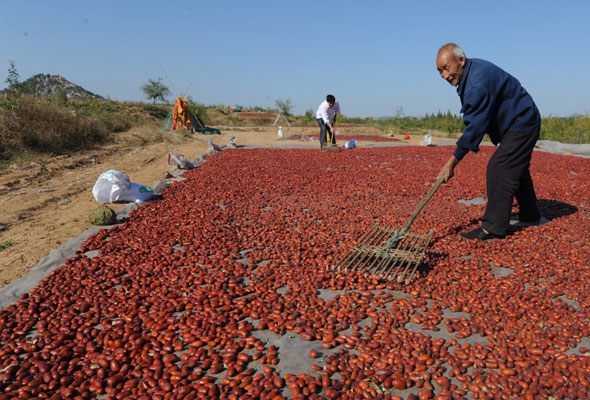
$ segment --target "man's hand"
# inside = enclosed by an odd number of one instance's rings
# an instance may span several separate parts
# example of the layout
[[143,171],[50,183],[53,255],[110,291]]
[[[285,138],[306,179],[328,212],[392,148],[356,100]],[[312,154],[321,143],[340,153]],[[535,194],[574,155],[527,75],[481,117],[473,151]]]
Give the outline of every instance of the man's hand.
[[439,173],[439,177],[442,177],[445,183],[449,181],[454,175],[454,170],[455,166],[459,163],[459,160],[453,155],[452,155],[447,162],[443,167]]

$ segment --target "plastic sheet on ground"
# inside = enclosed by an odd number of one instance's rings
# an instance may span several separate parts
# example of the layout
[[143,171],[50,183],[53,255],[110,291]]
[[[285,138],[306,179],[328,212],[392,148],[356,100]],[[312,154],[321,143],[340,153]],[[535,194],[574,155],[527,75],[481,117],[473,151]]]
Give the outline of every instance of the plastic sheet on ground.
[[544,151],[557,154],[566,154],[586,157],[590,157],[590,144],[569,144],[546,140],[538,140],[535,147],[538,150]]

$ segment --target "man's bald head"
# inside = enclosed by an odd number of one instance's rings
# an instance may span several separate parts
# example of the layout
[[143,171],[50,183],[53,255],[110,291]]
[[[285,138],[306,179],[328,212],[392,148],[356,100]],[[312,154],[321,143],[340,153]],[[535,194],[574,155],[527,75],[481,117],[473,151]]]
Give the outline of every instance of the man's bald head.
[[454,43],[448,43],[440,47],[438,54],[440,55],[442,51],[443,52],[449,52],[453,54],[456,60],[459,60],[460,57],[466,58],[466,57],[465,53],[461,47]]
[[463,50],[457,45],[453,43],[447,43],[439,49],[436,62],[437,68],[441,77],[454,86],[459,84],[467,59]]

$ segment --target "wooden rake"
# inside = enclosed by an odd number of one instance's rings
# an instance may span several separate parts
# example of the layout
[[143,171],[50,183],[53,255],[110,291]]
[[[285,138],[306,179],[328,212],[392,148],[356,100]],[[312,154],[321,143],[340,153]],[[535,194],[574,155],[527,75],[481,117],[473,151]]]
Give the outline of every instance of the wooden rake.
[[391,229],[375,225],[372,229],[359,239],[358,243],[352,247],[349,251],[333,268],[339,271],[364,271],[368,274],[372,274],[390,280],[396,279],[398,283],[408,284],[414,277],[417,268],[422,261],[433,234],[432,230],[428,235],[413,234],[408,231],[412,223],[443,182],[443,178],[439,177],[436,182],[418,205],[401,229]]

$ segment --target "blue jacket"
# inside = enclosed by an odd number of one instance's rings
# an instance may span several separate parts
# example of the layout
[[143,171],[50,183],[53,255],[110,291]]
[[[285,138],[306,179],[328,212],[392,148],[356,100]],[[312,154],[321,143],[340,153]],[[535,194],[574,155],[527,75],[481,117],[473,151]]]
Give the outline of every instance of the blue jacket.
[[464,70],[457,88],[457,92],[461,99],[463,119],[466,126],[461,137],[457,142],[457,147],[454,154],[460,161],[468,151],[479,152],[479,145],[485,133],[488,133],[493,143],[497,144],[501,142],[503,136],[509,131],[520,132],[532,131],[539,127],[541,122],[540,114],[532,98],[517,79],[488,61],[473,58],[467,60]]

